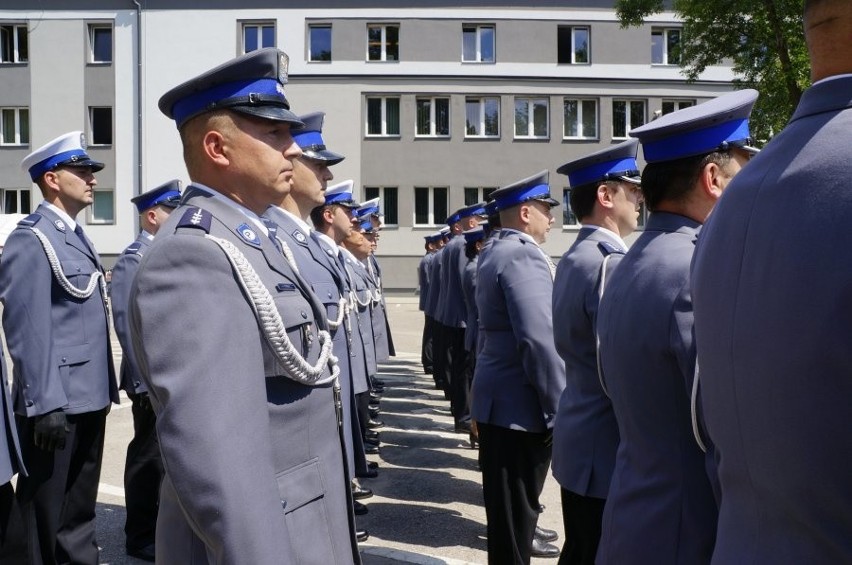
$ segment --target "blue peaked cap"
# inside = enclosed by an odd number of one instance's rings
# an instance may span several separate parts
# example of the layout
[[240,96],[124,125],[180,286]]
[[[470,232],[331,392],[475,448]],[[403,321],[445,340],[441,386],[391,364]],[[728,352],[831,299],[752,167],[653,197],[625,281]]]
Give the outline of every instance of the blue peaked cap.
[[181,181],[177,179],[174,179],[130,199],[135,206],[140,214],[145,211],[157,205],[162,205],[171,208],[177,207],[180,201],[181,193]]
[[549,172],[545,170],[539,173],[498,189],[491,194],[498,210],[502,211],[531,200],[539,200],[553,207],[561,203],[550,196],[549,177]]
[[638,151],[638,139],[631,139],[580,158],[569,162],[556,169],[558,173],[568,176],[569,186],[574,187],[611,180],[617,180],[640,184],[638,165],[635,158]]
[[357,208],[361,205],[354,200],[353,193],[354,182],[351,180],[347,180],[328,187],[325,192],[325,206],[336,204],[352,209]]
[[481,225],[468,231],[462,232],[466,242],[469,243],[477,241],[484,239],[485,235],[485,228]]
[[287,82],[289,58],[283,51],[271,47],[257,50],[235,58],[173,88],[164,94],[158,101],[159,109],[168,117],[175,120],[178,128],[195,116],[216,110],[226,109],[264,119],[289,123],[299,127],[303,124],[292,111],[284,92],[284,86]]
[[459,220],[469,217],[476,216],[486,216],[485,203],[477,203],[460,209],[455,213]]
[[299,116],[299,120],[305,125],[300,126],[293,130],[293,137],[302,150],[302,157],[314,160],[319,161],[328,166],[334,165],[344,160],[345,156],[329,151],[326,147],[325,142],[322,136],[322,131],[325,113],[323,112],[315,112],[305,115]]
[[710,153],[719,150],[723,151],[733,147],[740,147],[755,154],[757,150],[750,146],[752,141],[749,130],[749,116],[758,95],[757,90],[747,89],[728,93],[698,105],[667,114],[656,120],[630,131],[628,135],[639,139],[642,145],[644,158],[647,163],[663,162]]
[[86,153],[87,146],[85,136],[82,131],[74,131],[62,135],[52,140],[29,154],[22,160],[21,167],[29,173],[32,180],[36,181],[45,173],[58,167],[64,166],[77,167],[89,167],[94,172],[104,169],[104,164],[94,160]]

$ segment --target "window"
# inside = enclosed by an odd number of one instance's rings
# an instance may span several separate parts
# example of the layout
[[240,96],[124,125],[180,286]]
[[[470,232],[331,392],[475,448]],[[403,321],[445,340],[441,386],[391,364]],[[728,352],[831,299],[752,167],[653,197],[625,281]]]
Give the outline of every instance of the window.
[[4,24],[0,26],[0,62],[5,63],[22,63],[28,61],[28,43],[27,26],[22,24]]
[[396,136],[400,135],[400,99],[397,97],[367,97],[367,136]]
[[101,189],[96,187],[93,193],[93,203],[88,212],[87,221],[90,224],[115,224],[115,195],[113,189]]
[[570,188],[565,188],[563,191],[563,205],[562,210],[563,214],[562,223],[563,227],[578,226],[579,224],[578,220],[570,206]]
[[486,98],[466,98],[466,137],[499,137],[499,129],[500,100],[496,97],[490,97]]
[[671,113],[675,111],[694,106],[697,102],[694,100],[665,100],[665,98],[662,102],[662,113],[663,115]]
[[613,100],[613,129],[612,134],[613,138],[626,138],[628,134],[631,130],[644,124],[645,122],[645,101],[639,100]]
[[2,189],[0,193],[2,193],[2,209],[0,213],[7,214],[30,214],[32,210],[30,193],[30,189]]
[[652,32],[652,42],[651,46],[652,64],[661,65],[680,65],[680,53],[681,29],[654,29]]
[[463,45],[462,62],[491,63],[495,62],[495,25],[479,25],[465,24],[462,29],[463,33]]
[[26,108],[2,108],[0,111],[0,145],[28,145],[30,141],[29,124],[29,110]]
[[563,137],[573,139],[598,139],[598,105],[597,100],[591,99],[567,99],[563,99],[564,123]]
[[487,201],[487,197],[496,190],[496,187],[484,188],[472,188],[466,187],[464,190],[464,205],[468,206]]
[[88,137],[91,145],[111,145],[113,141],[112,107],[90,107],[90,134]]
[[444,223],[448,215],[448,187],[415,187],[415,211],[414,226],[424,225],[431,226]]
[[331,25],[326,24],[322,25],[309,25],[309,61],[314,62],[330,62],[332,59],[332,46]]
[[399,25],[367,25],[368,37],[368,51],[367,56],[369,61],[399,61]]
[[380,208],[384,216],[384,224],[387,226],[396,226],[399,224],[398,217],[398,187],[365,187],[365,200],[370,200],[376,198],[380,198]]
[[90,57],[90,62],[97,63],[111,63],[113,59],[112,31],[112,27],[108,25],[89,25]]
[[242,43],[242,53],[248,53],[255,50],[267,47],[275,47],[275,24],[272,22],[252,22],[250,23],[243,23],[241,27]]
[[548,100],[543,98],[515,98],[515,138],[548,138]]
[[416,101],[416,114],[417,118],[415,135],[419,136],[450,136],[449,115],[450,98],[418,98]]
[[590,64],[590,31],[589,27],[583,26],[559,26],[557,33],[557,58],[559,64]]

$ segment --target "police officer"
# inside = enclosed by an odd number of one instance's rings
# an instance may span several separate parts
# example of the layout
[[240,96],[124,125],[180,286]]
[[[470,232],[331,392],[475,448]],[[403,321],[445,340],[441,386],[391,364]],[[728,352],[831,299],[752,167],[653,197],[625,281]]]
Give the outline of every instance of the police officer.
[[364,202],[355,212],[355,216],[360,220],[361,233],[370,245],[369,253],[362,261],[367,274],[367,281],[373,290],[374,298],[371,309],[376,357],[377,362],[383,362],[388,360],[391,354],[391,341],[389,340],[387,316],[380,269],[374,255],[377,248],[377,243],[379,238],[380,224],[378,220],[379,206],[379,199],[377,198]]
[[553,474],[561,486],[563,521],[566,535],[559,564],[593,565],[600,535],[600,524],[619,442],[618,429],[609,399],[604,393],[599,383],[595,326],[599,299],[614,269],[628,248],[623,239],[637,228],[641,196],[638,166],[635,159],[639,141],[632,139],[572,161],[556,170],[569,177],[571,209],[582,226],[575,241],[558,263],[553,292],[553,318],[560,321],[560,329],[554,335],[557,350],[565,363],[566,387],[561,396],[553,433]]
[[[544,242],[553,220],[550,210],[559,203],[550,196],[547,171],[496,190],[493,195],[501,214],[502,230],[487,254],[479,259],[476,298],[483,345],[477,360],[472,390],[471,416],[477,422],[480,444],[480,464],[483,475],[483,489],[487,519],[489,563],[529,563],[533,551],[535,527],[540,507],[538,499],[550,464],[553,420],[565,381],[564,366],[554,347],[551,302],[555,267],[539,245]],[[536,539],[536,554],[558,556],[558,548]]]
[[440,239],[440,235],[432,234],[424,236],[425,244],[425,253],[418,266],[418,279],[419,301],[418,307],[420,311],[424,312],[424,326],[421,347],[421,364],[425,374],[433,374],[432,360],[433,356],[432,337],[432,318],[426,313],[427,301],[429,293],[429,267],[432,260],[437,249],[437,243]]
[[95,508],[102,457],[106,416],[111,402],[119,402],[111,352],[104,272],[98,254],[75,217],[93,202],[94,173],[102,169],[104,165],[89,158],[81,131],[61,135],[25,157],[22,164],[45,197],[34,213],[22,220],[7,240],[0,266],[0,300],[4,304],[3,319],[7,342],[14,365],[13,396],[22,453],[29,475],[20,477],[15,491],[24,520],[30,563],[97,563],[99,554],[95,534]]
[[138,212],[141,231],[135,242],[128,246],[119,257],[112,271],[111,298],[115,330],[123,351],[120,373],[120,388],[125,390],[131,400],[134,426],[134,435],[127,448],[124,480],[127,515],[125,525],[127,554],[147,561],[155,561],[155,536],[160,484],[164,473],[155,428],[155,416],[148,397],[147,388],[136,365],[131,343],[128,316],[130,290],[141,260],[148,250],[158,230],[179,203],[181,184],[176,178],[131,199]]
[[[365,236],[371,244],[371,252],[367,264],[368,271],[377,281],[381,297],[381,306],[383,310],[384,322],[384,340],[386,341],[387,357],[379,360],[384,362],[388,358],[395,355],[395,349],[390,329],[382,276],[382,271],[376,255],[381,230],[383,226],[382,214],[378,199],[375,199],[375,207],[367,207],[366,202],[358,213],[369,218],[372,229],[364,232]],[[372,381],[378,390],[384,389],[384,382],[377,378]]]
[[434,256],[429,265],[428,279],[434,283],[429,285],[429,292],[427,297],[425,313],[432,319],[433,380],[436,388],[445,392],[445,397],[449,400],[449,384],[447,380],[445,368],[446,364],[446,354],[443,347],[443,325],[439,317],[442,291],[440,282],[441,278],[441,259],[448,243],[449,227],[445,227],[440,230],[442,237]]
[[18,508],[14,500],[14,491],[11,480],[14,475],[19,472],[25,473],[25,468],[23,464],[11,400],[9,395],[6,363],[2,348],[0,348],[0,383],[2,389],[0,393],[0,562],[7,562],[12,563],[16,560],[22,561],[26,559],[24,552],[26,547],[21,538],[21,520]]
[[[362,442],[353,437],[353,430],[359,430],[357,419],[354,413],[353,377],[350,367],[351,322],[348,318],[348,297],[345,293],[343,278],[336,267],[311,235],[312,230],[307,222],[313,209],[325,203],[324,192],[333,176],[330,167],[341,162],[344,157],[327,149],[322,136],[324,113],[315,112],[298,117],[305,124],[294,131],[294,139],[302,150],[302,155],[294,160],[293,186],[289,193],[265,211],[264,217],[275,224],[276,235],[284,253],[293,268],[306,280],[325,307],[333,338],[333,350],[338,360],[340,371],[341,394],[343,401],[343,435],[346,447],[348,477],[352,480],[356,475],[356,458],[363,473],[367,472]],[[359,541],[366,541],[368,534],[364,529],[355,533]]]
[[259,214],[288,194],[293,184],[293,161],[302,154],[289,129],[302,123],[290,110],[283,88],[287,78],[287,54],[268,47],[233,59],[168,91],[158,102],[162,112],[177,123],[192,184],[184,191],[181,205],[160,231],[141,263],[130,298],[130,321],[134,352],[157,416],[157,430],[166,474],[161,489],[156,548],[158,563],[359,563],[340,427],[340,388],[324,306],[277,248]]
[[650,214],[643,233],[620,262],[600,301],[597,322],[602,380],[611,400],[621,436],[614,471],[604,511],[597,563],[699,564],[710,562],[718,512],[705,466],[713,461],[702,452],[693,437],[690,403],[695,362],[689,268],[698,231],[729,182],[750,157],[748,117],[758,92],[747,90],[724,95],[705,103],[672,113],[630,132],[641,141],[646,165],[642,175],[642,193]]
[[699,237],[692,274],[701,395],[708,435],[718,453],[721,504],[713,563],[851,563],[852,555],[848,524],[852,523],[852,440],[848,406],[852,393],[850,350],[852,267],[847,255],[851,206],[849,146],[852,141],[852,35],[852,4],[844,0],[806,1],[804,23],[814,85],[805,91],[790,122],[730,185]]

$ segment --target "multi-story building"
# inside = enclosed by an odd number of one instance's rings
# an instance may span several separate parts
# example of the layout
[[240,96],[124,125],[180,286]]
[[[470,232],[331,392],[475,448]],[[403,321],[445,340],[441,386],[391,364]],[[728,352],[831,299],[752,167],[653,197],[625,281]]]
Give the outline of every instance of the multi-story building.
[[[288,95],[295,112],[326,111],[325,136],[328,146],[348,157],[332,170],[338,180],[353,178],[363,198],[381,196],[386,225],[379,247],[387,288],[411,288],[416,285],[415,267],[423,251],[422,236],[435,230],[452,210],[484,198],[490,190],[547,168],[553,192],[565,194],[568,182],[554,171],[563,162],[626,138],[629,131],[658,115],[708,99],[731,89],[731,67],[709,67],[696,82],[686,83],[678,63],[681,22],[671,13],[662,13],[636,28],[621,29],[610,1],[589,0],[567,3],[545,0],[526,3],[466,0],[359,1],[353,0],[206,2],[204,9],[187,0],[88,0],[71,10],[60,0],[0,1],[0,119],[0,187],[4,212],[28,212],[41,198],[18,164],[25,154],[62,132],[80,128],[87,132],[92,156],[108,164],[98,176],[96,203],[86,214],[87,230],[108,262],[134,237],[136,221],[129,197],[173,177],[187,180],[177,131],[155,106],[160,95],[171,87],[238,54],[261,47],[277,46],[290,55]],[[577,222],[566,205],[560,211],[545,250],[559,256],[574,240]]]

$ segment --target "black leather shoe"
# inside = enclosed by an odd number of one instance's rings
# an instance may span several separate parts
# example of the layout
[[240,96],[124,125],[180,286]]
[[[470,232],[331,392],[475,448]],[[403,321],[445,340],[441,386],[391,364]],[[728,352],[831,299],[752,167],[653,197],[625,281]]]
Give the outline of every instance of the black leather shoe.
[[381,398],[380,394],[372,391],[369,394],[370,400],[373,401],[379,401]]
[[370,419],[365,426],[369,429],[376,429],[381,427],[385,425],[382,421]]
[[554,545],[538,539],[534,537],[533,541],[531,554],[533,557],[546,558],[555,558],[560,556],[560,549]]
[[379,466],[378,462],[370,461],[368,461],[367,464],[368,469],[377,469]]
[[369,536],[369,534],[367,530],[356,530],[356,540],[359,542],[363,542],[368,540]]
[[380,379],[374,377],[372,380],[373,384],[377,386],[382,387],[386,386],[386,382]]
[[155,562],[155,544],[150,544],[145,546],[137,548],[127,548],[126,552],[128,556],[134,557],[141,560],[149,562]]
[[369,418],[374,419],[378,418],[378,417],[380,413],[379,409],[369,409]]
[[365,454],[376,455],[380,453],[379,447],[374,445],[369,444],[365,444],[364,449]]
[[352,491],[353,498],[357,500],[369,498],[373,496],[373,491],[370,489],[358,486],[356,487],[353,486]]
[[380,445],[380,441],[378,439],[366,438],[363,440],[365,445],[372,445],[377,447]]
[[361,472],[355,474],[359,478],[375,478],[379,475],[378,474],[377,470],[373,469],[368,469],[368,470]]
[[378,431],[372,430],[367,430],[365,436],[370,439],[376,439],[376,440],[380,439],[380,434]]
[[534,536],[537,539],[547,542],[552,542],[557,541],[559,537],[557,532],[553,530],[546,529],[538,526],[536,526]]
[[354,515],[364,515],[369,512],[368,507],[364,504],[357,501],[353,501]]
[[457,433],[470,434],[471,428],[470,422],[462,421],[456,423],[453,430]]

